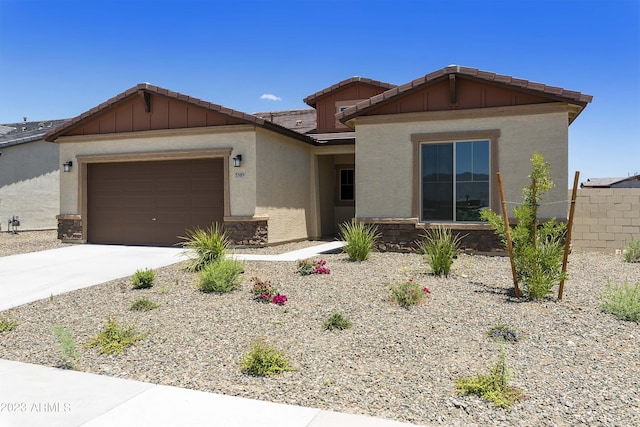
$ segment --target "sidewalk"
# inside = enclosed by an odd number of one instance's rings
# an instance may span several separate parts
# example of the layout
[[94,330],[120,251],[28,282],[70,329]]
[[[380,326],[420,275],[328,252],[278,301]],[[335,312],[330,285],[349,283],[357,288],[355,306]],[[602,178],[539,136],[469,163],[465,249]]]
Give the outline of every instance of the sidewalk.
[[[242,398],[154,384],[0,359],[0,426],[22,427],[79,426],[133,426],[294,427],[409,427],[413,425],[384,419],[326,411],[319,409]],[[79,245],[66,248],[0,258],[0,271],[2,275],[0,311],[43,298],[130,275],[143,265],[154,268],[181,261],[180,250],[173,248],[153,248],[97,245]],[[279,255],[232,255],[237,259],[259,261],[292,261],[308,258],[341,248],[342,242],[330,242]]]

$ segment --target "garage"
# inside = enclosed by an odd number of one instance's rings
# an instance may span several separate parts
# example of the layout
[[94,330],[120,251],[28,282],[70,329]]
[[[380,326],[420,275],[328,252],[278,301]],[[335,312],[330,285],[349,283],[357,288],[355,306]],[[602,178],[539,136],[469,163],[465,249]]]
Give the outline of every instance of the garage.
[[184,236],[186,229],[197,227],[205,228],[216,222],[222,223],[224,216],[224,170],[222,157],[184,160],[101,163],[87,163],[87,241],[91,243],[145,245],[173,245],[181,241],[180,236]]

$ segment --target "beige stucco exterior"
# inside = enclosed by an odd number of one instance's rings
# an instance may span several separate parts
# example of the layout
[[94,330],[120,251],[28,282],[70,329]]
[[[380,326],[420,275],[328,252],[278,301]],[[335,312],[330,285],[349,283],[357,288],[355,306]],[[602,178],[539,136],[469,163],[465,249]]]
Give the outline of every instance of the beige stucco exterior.
[[314,161],[310,146],[278,134],[261,129],[257,129],[256,133],[255,156],[257,163],[253,176],[242,177],[253,182],[256,187],[255,200],[255,214],[260,217],[269,217],[269,243],[275,243],[312,237],[317,237],[317,213],[311,204],[315,193],[310,174]]
[[[528,182],[531,154],[539,151],[551,165],[551,175],[557,186],[547,195],[547,202],[565,201],[568,163],[568,116],[566,103],[536,105],[441,112],[433,112],[361,117],[355,120],[357,137],[356,152],[356,186],[358,190],[356,201],[356,217],[361,218],[413,218],[417,216],[413,201],[419,185],[415,172],[419,165],[412,136],[434,133],[443,134],[452,134],[476,131],[499,134],[492,161],[495,166],[491,173],[501,172],[507,201],[516,202],[521,201],[521,190]],[[567,218],[567,203],[556,203],[542,206],[540,213],[542,217]],[[497,200],[498,194],[491,194],[492,202]]]
[[21,224],[18,230],[32,230],[55,229],[57,225],[56,218],[58,211],[59,189],[59,166],[58,145],[40,140],[2,148],[2,155],[0,159],[0,230],[7,231],[7,220],[14,216],[18,216]]

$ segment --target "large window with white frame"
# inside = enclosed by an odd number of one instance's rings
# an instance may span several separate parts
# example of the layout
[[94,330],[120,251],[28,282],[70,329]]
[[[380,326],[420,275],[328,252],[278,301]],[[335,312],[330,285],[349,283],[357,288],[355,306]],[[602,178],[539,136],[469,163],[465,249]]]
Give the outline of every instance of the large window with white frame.
[[420,145],[420,162],[421,185],[420,210],[421,220],[426,222],[441,221],[480,221],[480,210],[490,206],[490,140],[472,140],[463,141],[424,143]]

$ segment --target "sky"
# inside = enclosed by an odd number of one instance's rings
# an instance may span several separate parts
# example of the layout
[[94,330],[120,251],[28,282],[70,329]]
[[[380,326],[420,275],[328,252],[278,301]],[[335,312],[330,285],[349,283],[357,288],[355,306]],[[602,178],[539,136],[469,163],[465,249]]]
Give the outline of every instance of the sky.
[[640,0],[421,0],[302,0],[288,1],[198,0],[0,0],[0,123],[72,118],[143,81],[247,113],[308,108],[301,99],[347,78],[357,75],[400,85],[453,63],[593,95],[593,100],[569,128],[569,187],[575,170],[580,170],[580,181],[596,177],[621,177],[640,173]]

